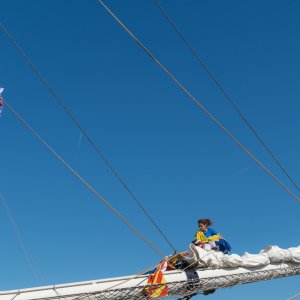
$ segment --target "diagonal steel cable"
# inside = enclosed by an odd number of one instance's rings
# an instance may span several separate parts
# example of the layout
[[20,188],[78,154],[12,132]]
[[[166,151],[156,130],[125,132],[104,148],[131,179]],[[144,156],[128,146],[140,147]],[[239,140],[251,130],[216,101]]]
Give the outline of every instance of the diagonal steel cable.
[[298,293],[296,294],[291,297],[285,300],[290,300],[295,299],[299,297],[300,297],[300,293]]
[[194,102],[213,122],[220,128],[237,144],[262,168],[268,175],[272,178],[291,196],[298,202],[300,203],[300,199],[283,183],[256,158],[237,138],[225,127],[202,105],[199,102],[167,69],[162,64],[140,41],[125,25],[101,0],[97,0],[102,6],[113,18],[126,32],[159,66],[174,83]]
[[148,240],[130,223],[126,219],[122,214],[118,211],[107,201],[82,177],[48,144],[22,117],[2,98],[3,101],[6,106],[19,120],[44,146],[62,163],[92,192],[95,196],[111,210],[142,240],[151,248],[162,258],[166,257],[157,247]]
[[55,91],[50,84],[35,65],[16,40],[10,33],[6,27],[0,21],[0,27],[8,38],[31,67],[35,73],[38,77],[61,106],[63,109],[90,144],[92,147],[101,158],[112,173],[116,177],[119,182],[129,194],[153,225],[158,231],[169,245],[175,252],[177,251],[174,246],[166,235],[157,223],[144,207],[142,203],[137,197],[133,191],[128,186],[125,181],[115,169],[100,149],[90,137],[88,133],[84,130],[72,113],[70,111],[61,98]]
[[7,202],[1,192],[0,193],[0,201],[2,204],[9,220],[15,233],[17,239],[25,256],[32,271],[38,283],[42,284],[44,280],[35,260],[24,238],[10,209],[7,203]]
[[156,5],[164,16],[168,22],[173,28],[179,36],[186,46],[191,52],[196,59],[211,78],[222,93],[229,102],[234,108],[248,127],[253,133],[281,170],[288,178],[297,190],[300,192],[300,189],[296,183],[288,173],[279,160],[274,154],[271,149],[261,137],[253,126],[239,108],[235,102],[232,98],[228,93],[220,82],[212,72],[207,65],[180,30],[176,24],[168,15],[161,5],[159,0],[152,0]]

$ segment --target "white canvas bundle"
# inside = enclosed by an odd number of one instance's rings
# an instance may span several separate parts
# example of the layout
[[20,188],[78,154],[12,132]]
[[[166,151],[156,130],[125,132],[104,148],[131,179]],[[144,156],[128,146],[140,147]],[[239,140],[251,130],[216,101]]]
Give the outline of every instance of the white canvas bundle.
[[288,248],[288,250],[291,254],[292,259],[291,261],[295,263],[300,263],[300,246],[296,247],[294,247]]
[[222,268],[237,267],[241,266],[243,262],[243,260],[241,256],[237,254],[233,254],[231,255],[224,255],[224,257],[222,263]]
[[285,249],[281,249],[280,247],[276,246],[269,246],[264,250],[260,251],[267,253],[269,257],[271,262],[273,263],[288,262],[292,260],[291,253],[289,250]]
[[252,254],[245,252],[245,254],[241,257],[242,259],[242,267],[254,267],[265,266],[269,264],[270,264],[270,260],[268,256],[268,254],[264,253],[256,254]]
[[218,251],[210,250],[206,250],[200,247],[190,244],[190,257],[186,259],[189,263],[191,263],[196,267],[221,268],[243,267],[248,268],[262,267],[268,265],[272,263],[280,263],[287,262],[300,263],[300,246],[286,249],[282,249],[277,246],[270,246],[264,250],[257,254],[252,254],[245,252],[242,256],[235,254],[228,255]]

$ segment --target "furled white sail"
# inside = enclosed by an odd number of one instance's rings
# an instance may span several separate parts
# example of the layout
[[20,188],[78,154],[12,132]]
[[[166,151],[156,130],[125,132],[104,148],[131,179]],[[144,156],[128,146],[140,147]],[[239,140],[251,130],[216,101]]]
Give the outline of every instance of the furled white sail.
[[232,255],[224,254],[219,251],[208,251],[192,244],[190,246],[190,256],[186,258],[189,264],[193,264],[197,267],[222,268],[235,267],[245,267],[249,268],[254,267],[259,267],[266,266],[272,263],[280,263],[285,262],[296,263],[300,264],[300,246],[296,247],[292,247],[287,249],[282,249],[277,246],[270,246],[266,249],[262,250],[257,254],[251,254],[246,252],[245,254],[241,256],[236,254],[230,254]]

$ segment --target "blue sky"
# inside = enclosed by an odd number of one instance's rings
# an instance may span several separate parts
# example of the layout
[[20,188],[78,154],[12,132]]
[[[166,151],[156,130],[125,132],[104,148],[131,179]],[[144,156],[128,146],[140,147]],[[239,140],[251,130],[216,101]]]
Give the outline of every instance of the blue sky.
[[[0,0],[2,21],[93,140],[99,147],[171,241],[178,251],[186,250],[197,228],[197,218],[211,217],[215,228],[231,242],[234,252],[241,254],[246,251],[255,253],[269,245],[276,245],[285,248],[299,245],[299,205],[214,124],[159,68],[107,13],[97,1],[34,1]],[[0,121],[1,130],[0,151],[1,156],[0,191],[8,206],[36,265],[34,271],[23,252],[3,205],[0,209],[0,231],[2,250],[0,281],[2,290],[134,274],[159,261],[157,254],[138,238],[45,148],[16,118],[8,109],[4,109]],[[295,181],[300,182],[299,101],[300,3],[296,1],[163,1],[162,5],[272,150]],[[0,85],[5,88],[4,99],[85,179],[166,255],[172,253],[172,249],[157,232],[111,173],[8,39],[1,30],[0,39],[1,68]],[[280,179],[296,193],[292,186],[187,49],[152,1],[115,1],[105,2],[146,46],[195,97]],[[286,299],[300,291],[299,278],[295,277],[247,285],[219,291],[209,299]]]

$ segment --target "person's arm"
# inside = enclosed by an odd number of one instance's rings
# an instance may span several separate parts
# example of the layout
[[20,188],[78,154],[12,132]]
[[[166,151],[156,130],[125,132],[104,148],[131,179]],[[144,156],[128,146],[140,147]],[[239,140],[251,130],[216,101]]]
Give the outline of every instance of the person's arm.
[[216,235],[213,235],[208,238],[207,237],[208,241],[215,241],[213,242],[218,241],[219,241],[220,237],[220,235],[218,234],[214,234]]
[[211,234],[214,235],[218,235],[220,240],[221,239],[223,238],[222,235],[212,228],[209,228]]

